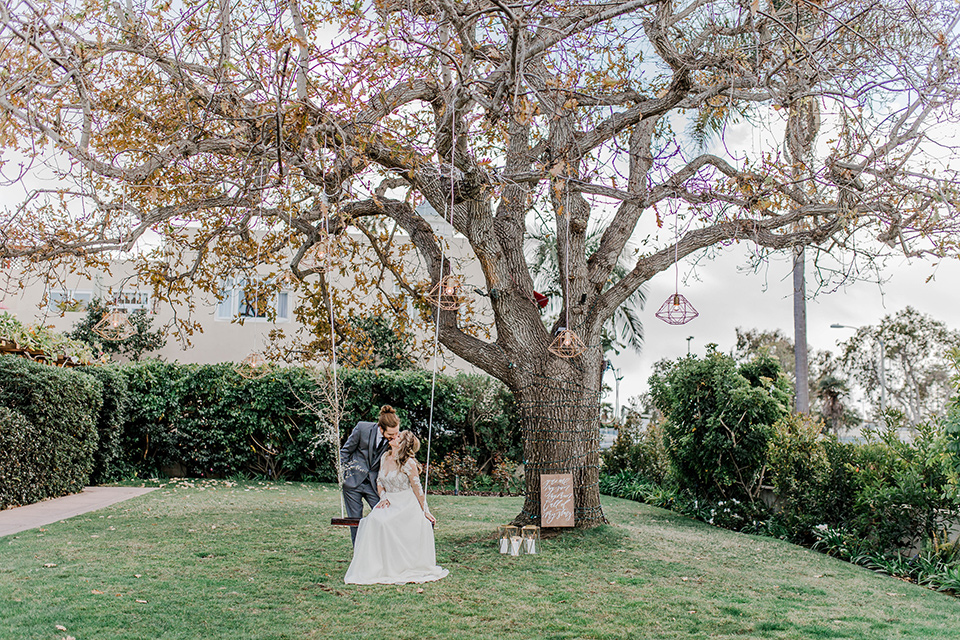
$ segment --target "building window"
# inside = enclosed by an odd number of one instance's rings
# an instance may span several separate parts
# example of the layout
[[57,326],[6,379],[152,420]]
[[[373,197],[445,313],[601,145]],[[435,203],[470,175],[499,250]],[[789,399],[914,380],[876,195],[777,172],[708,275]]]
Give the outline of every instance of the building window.
[[236,279],[228,279],[220,293],[220,300],[217,307],[216,319],[224,321],[240,320],[242,322],[285,322],[290,320],[289,291],[277,290],[277,285],[270,281],[259,279],[240,278]]
[[112,303],[112,307],[126,310],[130,312],[137,310],[143,310],[149,313],[153,312],[151,297],[149,293],[134,291],[121,291],[113,296]]
[[84,312],[93,298],[93,292],[81,290],[50,290],[48,293],[48,308],[56,313],[71,312]]

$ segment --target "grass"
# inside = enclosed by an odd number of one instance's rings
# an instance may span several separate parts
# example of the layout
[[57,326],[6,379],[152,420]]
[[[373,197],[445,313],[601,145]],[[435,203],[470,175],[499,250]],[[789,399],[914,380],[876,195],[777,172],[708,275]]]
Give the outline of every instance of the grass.
[[604,509],[613,524],[588,531],[573,531],[545,541],[542,556],[500,557],[493,540],[496,525],[508,521],[521,508],[521,498],[431,496],[431,507],[440,520],[437,529],[438,561],[452,572],[439,583],[399,586],[347,586],[341,582],[351,555],[348,531],[327,523],[340,512],[335,487],[311,484],[198,482],[171,483],[147,495],[40,529],[0,538],[0,638],[58,640],[180,639],[423,638],[652,638],[846,638],[886,640],[894,638],[956,638],[960,624],[960,601],[776,540],[733,533],[634,502],[605,497]]

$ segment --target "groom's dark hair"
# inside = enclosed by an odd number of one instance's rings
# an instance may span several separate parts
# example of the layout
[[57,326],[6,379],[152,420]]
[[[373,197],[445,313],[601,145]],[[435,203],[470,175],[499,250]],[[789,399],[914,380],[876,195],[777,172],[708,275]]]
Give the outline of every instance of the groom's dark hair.
[[399,427],[399,419],[393,407],[389,405],[383,405],[380,410],[380,414],[378,420],[378,425],[381,432],[385,432],[386,429],[393,427]]

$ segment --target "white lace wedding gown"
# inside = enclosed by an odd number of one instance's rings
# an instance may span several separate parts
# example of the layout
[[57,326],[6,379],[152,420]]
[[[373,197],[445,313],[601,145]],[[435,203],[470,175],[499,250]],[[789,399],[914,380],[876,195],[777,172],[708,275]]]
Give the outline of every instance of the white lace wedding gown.
[[436,564],[435,543],[432,524],[425,516],[417,497],[422,494],[416,462],[412,458],[407,460],[402,469],[395,468],[381,474],[378,483],[385,489],[381,499],[389,501],[389,506],[374,509],[360,521],[352,561],[343,580],[348,584],[389,584],[420,583],[439,580],[449,572]]

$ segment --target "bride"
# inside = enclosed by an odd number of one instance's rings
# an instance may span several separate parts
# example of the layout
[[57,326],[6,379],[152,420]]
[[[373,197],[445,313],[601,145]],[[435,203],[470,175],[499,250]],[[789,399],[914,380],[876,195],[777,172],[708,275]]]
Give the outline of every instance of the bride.
[[439,580],[447,575],[448,571],[436,565],[433,525],[436,520],[427,508],[419,476],[421,467],[414,457],[420,446],[419,440],[409,430],[400,432],[390,443],[390,451],[382,457],[377,485],[380,501],[370,513],[360,521],[352,561],[343,580],[348,584],[399,584],[413,582],[419,583]]

